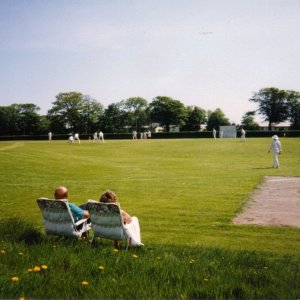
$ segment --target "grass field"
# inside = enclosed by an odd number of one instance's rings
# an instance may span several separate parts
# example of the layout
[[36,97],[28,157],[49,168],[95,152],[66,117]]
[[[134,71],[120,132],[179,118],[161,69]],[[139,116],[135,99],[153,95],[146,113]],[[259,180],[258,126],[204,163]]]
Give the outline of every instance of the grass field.
[[[0,298],[28,297],[39,298],[184,298],[263,298],[300,298],[300,230],[295,228],[236,225],[231,224],[232,218],[242,209],[250,194],[266,175],[300,176],[300,139],[294,138],[282,139],[283,153],[280,159],[280,169],[272,169],[272,155],[267,153],[270,139],[252,138],[243,143],[238,139],[227,139],[137,140],[107,141],[103,144],[94,144],[87,141],[71,145],[63,141],[41,142],[0,142],[0,155],[1,221],[4,225],[11,218],[30,222],[35,230],[43,231],[41,216],[35,199],[42,196],[52,198],[55,186],[62,185],[69,187],[70,201],[80,204],[90,199],[98,199],[101,192],[108,188],[116,192],[123,208],[133,215],[138,215],[140,222],[144,249],[118,253],[117,259],[110,242],[103,242],[97,249],[91,248],[86,241],[70,245],[64,241],[50,240],[33,245],[27,245],[16,239],[9,238],[6,233],[13,233],[13,229],[2,229],[1,263],[4,267],[0,271]],[[32,280],[27,273],[16,282],[11,281],[12,277],[34,264],[34,259],[40,263],[47,261],[52,263],[52,274],[47,280],[47,286],[51,288],[45,290],[45,276],[36,277],[39,284],[29,284]],[[98,263],[106,263],[119,274],[108,274],[100,280],[93,269]],[[94,283],[84,287],[80,283],[80,276],[76,273],[76,284],[72,281],[74,269],[83,271],[87,278]],[[60,275],[56,265],[58,256],[67,262]],[[62,243],[56,257],[51,256],[53,244]],[[28,256],[21,264],[19,252],[26,252]],[[66,276],[67,287],[55,278]],[[116,289],[109,289],[111,283]],[[121,276],[122,282],[115,280]],[[86,267],[79,261],[85,261]],[[18,236],[16,228],[14,236]],[[46,270],[50,275],[50,267]]]

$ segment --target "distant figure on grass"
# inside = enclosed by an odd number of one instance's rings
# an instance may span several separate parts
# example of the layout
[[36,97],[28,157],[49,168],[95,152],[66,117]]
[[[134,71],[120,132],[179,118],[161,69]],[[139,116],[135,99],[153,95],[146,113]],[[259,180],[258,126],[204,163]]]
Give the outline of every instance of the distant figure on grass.
[[48,138],[50,142],[52,139],[52,133],[51,130],[48,134]]
[[[85,204],[82,205],[78,207],[78,206],[72,203],[68,202],[69,207],[75,222],[76,222],[81,219],[86,218],[86,219],[89,218],[89,213],[86,209],[85,211]],[[64,199],[68,200],[68,192],[67,188],[63,186],[60,186],[55,189],[54,196],[56,200],[60,200]]]
[[147,133],[148,138],[151,138],[151,131],[149,129]]
[[74,143],[74,139],[73,135],[70,135],[68,139],[68,143]]
[[217,133],[214,127],[213,130],[213,138],[216,139],[216,135]]
[[74,141],[77,140],[80,145],[79,133],[75,133],[74,137]]
[[135,129],[132,133],[132,139],[136,140],[137,138],[137,132]]
[[241,129],[241,141],[244,142],[245,142],[245,138],[246,134],[245,130],[242,128]]
[[279,168],[279,162],[278,155],[280,155],[282,151],[281,141],[280,143],[279,138],[277,135],[273,135],[272,138],[272,143],[270,145],[268,153],[271,151],[273,152],[273,168]]
[[104,144],[104,135],[102,131],[100,131],[99,134],[99,142],[101,139]]
[[93,135],[93,142],[98,141],[98,132],[95,132]]
[[[125,228],[126,228],[130,238],[130,245],[133,246],[139,246],[143,245],[141,242],[140,228],[138,218],[134,216],[130,216],[128,213],[123,210],[121,210],[122,217]],[[118,204],[118,200],[116,194],[110,190],[106,190],[100,197],[99,201],[105,203],[114,203]],[[117,248],[119,247],[118,241],[114,241],[116,249]]]

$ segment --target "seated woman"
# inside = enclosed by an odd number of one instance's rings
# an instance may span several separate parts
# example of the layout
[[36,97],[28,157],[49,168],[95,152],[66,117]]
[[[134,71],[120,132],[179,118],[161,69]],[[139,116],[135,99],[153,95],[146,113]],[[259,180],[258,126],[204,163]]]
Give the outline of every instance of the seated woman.
[[[128,213],[121,209],[121,212],[124,225],[126,231],[130,239],[130,245],[133,246],[142,246],[141,240],[140,229],[138,218],[134,216],[130,216]],[[117,197],[115,193],[109,190],[106,190],[100,197],[99,201],[105,203],[118,203],[118,201]],[[114,241],[115,243],[115,247],[119,247],[118,241]]]

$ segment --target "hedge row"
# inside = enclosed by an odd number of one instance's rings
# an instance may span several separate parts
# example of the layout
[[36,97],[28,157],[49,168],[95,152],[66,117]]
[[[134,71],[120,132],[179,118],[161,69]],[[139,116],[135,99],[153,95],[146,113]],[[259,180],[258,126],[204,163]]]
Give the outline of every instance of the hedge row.
[[[159,139],[178,138],[212,138],[212,132],[208,131],[204,131],[202,132],[174,132],[152,133],[152,139]],[[246,138],[255,137],[270,137],[276,134],[280,137],[300,137],[300,130],[291,130],[287,131],[246,131]],[[17,140],[48,140],[48,135],[35,135],[37,136],[29,135],[21,135],[19,136],[0,136],[0,141]],[[105,133],[104,138],[108,140],[119,139],[132,139],[132,134],[128,133]],[[67,141],[69,136],[68,134],[53,134],[53,140],[63,140]],[[92,139],[92,134],[81,134],[79,139],[86,140]],[[240,133],[238,131],[237,138],[240,138]]]

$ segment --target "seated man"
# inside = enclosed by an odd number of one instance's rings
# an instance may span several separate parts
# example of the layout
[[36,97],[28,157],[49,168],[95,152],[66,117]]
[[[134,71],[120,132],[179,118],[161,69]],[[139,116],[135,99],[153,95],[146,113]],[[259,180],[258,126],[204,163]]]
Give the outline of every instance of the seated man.
[[[88,211],[84,209],[86,205],[82,205],[79,207],[76,205],[72,203],[68,202],[69,207],[72,214],[75,222],[79,221],[81,219],[85,218],[89,218],[89,213]],[[56,200],[67,199],[68,199],[68,192],[67,188],[63,186],[60,186],[55,189],[54,196]]]

